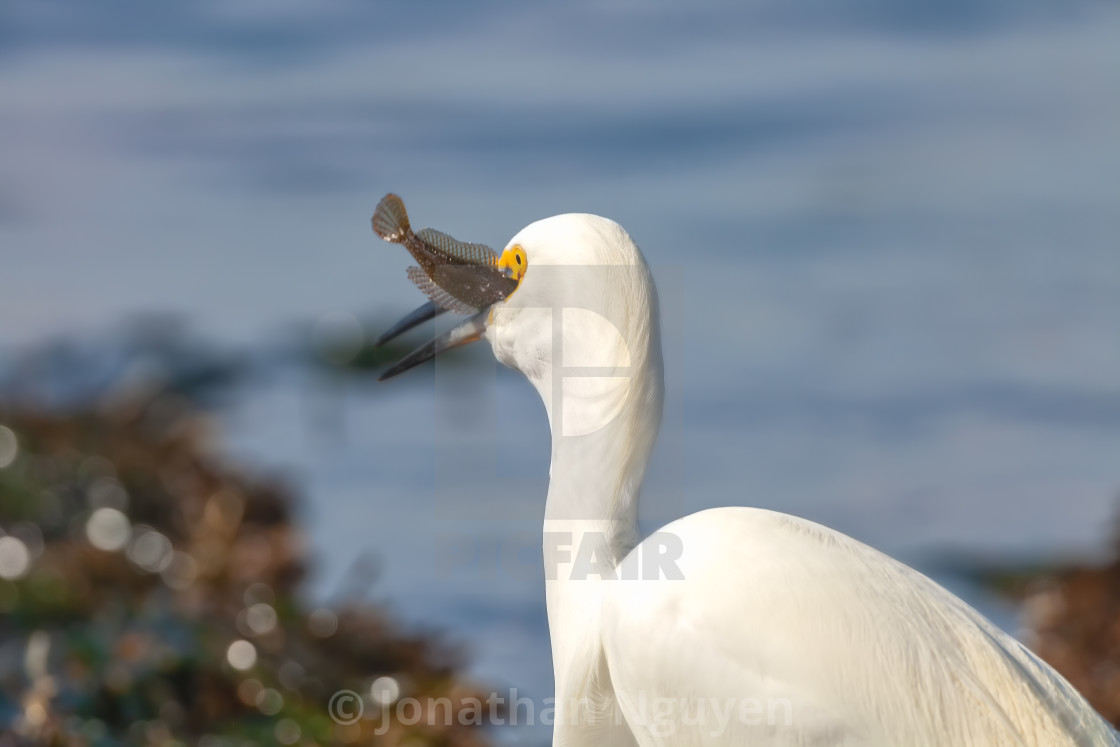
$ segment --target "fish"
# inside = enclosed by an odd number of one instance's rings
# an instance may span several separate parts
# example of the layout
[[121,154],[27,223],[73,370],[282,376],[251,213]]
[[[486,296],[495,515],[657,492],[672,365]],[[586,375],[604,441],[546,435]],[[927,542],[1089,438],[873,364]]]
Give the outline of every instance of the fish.
[[418,264],[407,269],[408,278],[440,309],[461,314],[473,314],[509,296],[517,287],[518,281],[498,265],[499,255],[491,248],[483,244],[461,242],[446,234],[429,228],[413,231],[402,198],[390,192],[378,203],[371,221],[374,233],[386,241],[403,245]]

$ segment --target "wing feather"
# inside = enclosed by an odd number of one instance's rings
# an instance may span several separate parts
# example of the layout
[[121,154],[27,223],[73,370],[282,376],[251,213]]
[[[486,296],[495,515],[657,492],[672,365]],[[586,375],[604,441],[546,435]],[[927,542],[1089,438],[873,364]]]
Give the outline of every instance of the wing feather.
[[764,716],[773,703],[789,701],[793,723],[730,724],[726,739],[698,734],[687,744],[785,745],[1004,745],[1009,746],[1120,745],[1117,734],[1060,675],[953,595],[923,575],[861,543],[812,522],[760,509],[726,508],[699,512],[660,529],[684,549],[679,561],[682,581],[620,581],[609,585],[603,612],[603,647],[615,688],[675,698],[690,695],[756,701]]

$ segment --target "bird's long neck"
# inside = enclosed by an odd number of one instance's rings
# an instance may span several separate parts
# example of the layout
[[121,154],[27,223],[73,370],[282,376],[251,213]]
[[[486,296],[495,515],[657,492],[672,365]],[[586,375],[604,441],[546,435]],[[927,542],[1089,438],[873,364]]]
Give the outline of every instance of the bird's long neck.
[[550,569],[549,580],[598,578],[598,570],[613,569],[638,541],[637,517],[639,493],[660,418],[660,403],[628,401],[609,424],[591,433],[569,436],[553,433],[551,477],[545,511],[545,552],[555,547],[558,564],[572,564],[571,573]]
[[638,497],[660,422],[663,390],[660,345],[655,320],[651,330],[643,330],[643,345],[631,347],[632,356],[623,376],[566,376],[553,381],[549,393],[538,384],[548,410],[552,433],[551,477],[545,512],[543,543],[547,602],[559,699],[561,683],[571,687],[585,675],[598,646],[597,619],[604,584],[620,576],[619,564],[638,542]]

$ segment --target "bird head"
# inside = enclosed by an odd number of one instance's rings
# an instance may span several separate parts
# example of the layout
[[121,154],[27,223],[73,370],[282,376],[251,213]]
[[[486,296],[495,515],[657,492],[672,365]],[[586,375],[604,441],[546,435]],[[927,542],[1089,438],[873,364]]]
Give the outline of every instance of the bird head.
[[483,338],[488,339],[499,362],[524,373],[539,391],[554,421],[553,400],[558,393],[564,397],[564,432],[570,434],[597,429],[621,407],[637,384],[648,384],[648,371],[656,371],[656,396],[660,396],[660,353],[656,293],[649,270],[636,244],[616,222],[590,214],[565,214],[534,222],[517,233],[506,246],[499,259],[499,267],[518,282],[510,294],[433,341],[413,360],[407,359],[386,374],[391,376],[448,348]]
[[[532,223],[512,238],[503,252],[499,264],[518,280],[517,288],[501,302],[492,306],[485,335],[501,362],[535,380],[554,366],[588,368],[630,367],[633,357],[631,348],[647,335],[651,309],[652,283],[640,251],[620,225],[603,217],[584,214],[565,214]],[[647,325],[633,325],[636,320],[646,321]]]

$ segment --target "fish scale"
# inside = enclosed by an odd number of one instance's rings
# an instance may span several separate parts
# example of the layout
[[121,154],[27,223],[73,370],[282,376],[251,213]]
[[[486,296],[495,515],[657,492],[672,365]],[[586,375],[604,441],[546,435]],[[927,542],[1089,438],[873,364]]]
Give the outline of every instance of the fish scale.
[[466,315],[506,298],[517,286],[517,281],[498,268],[498,254],[486,245],[459,241],[430,227],[413,232],[402,199],[394,194],[387,194],[378,204],[371,221],[374,232],[386,241],[403,245],[420,266],[408,268],[408,276],[432,302],[449,311]]

